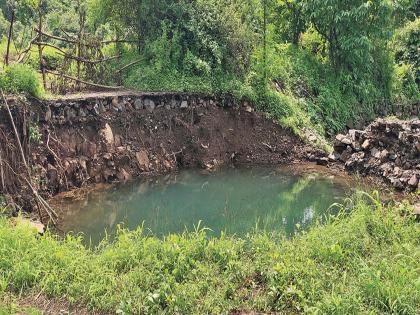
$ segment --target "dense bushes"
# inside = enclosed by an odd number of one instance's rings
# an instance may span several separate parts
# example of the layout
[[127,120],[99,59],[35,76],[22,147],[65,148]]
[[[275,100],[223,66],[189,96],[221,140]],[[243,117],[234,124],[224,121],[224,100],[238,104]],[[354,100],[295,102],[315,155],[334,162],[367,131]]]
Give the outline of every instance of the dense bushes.
[[[409,116],[413,107],[419,102],[419,36],[418,1],[412,0],[328,0],[263,1],[257,0],[195,0],[191,1],[153,0],[91,0],[71,1],[43,0],[44,32],[68,38],[77,38],[79,29],[78,21],[82,21],[84,34],[95,43],[105,40],[124,39],[129,40],[105,46],[96,58],[100,59],[103,53],[108,56],[123,55],[120,61],[107,63],[108,69],[99,65],[86,67],[85,80],[107,80],[99,83],[124,85],[133,89],[163,91],[167,90],[233,94],[237,97],[252,100],[257,106],[296,131],[306,127],[316,130],[321,136],[334,134],[348,126],[362,124],[378,115],[400,114]],[[22,50],[31,36],[24,29],[32,29],[39,15],[32,1],[0,3],[5,16],[10,20],[10,12],[17,10],[19,27],[15,26],[14,46]],[[51,52],[52,48],[44,48],[44,57],[49,67],[62,67],[67,74],[74,75],[76,68],[69,63],[62,63],[63,56]],[[45,36],[44,40],[65,50],[69,49],[69,45]],[[39,55],[33,53],[26,59],[37,69]],[[137,61],[132,67],[123,68],[132,61]],[[4,28],[5,20],[0,18],[0,28]],[[120,76],[120,68],[125,69]]]
[[38,75],[34,69],[27,65],[19,64],[8,66],[4,72],[5,73],[0,72],[0,87],[7,93],[26,93],[33,96],[40,97],[44,94],[44,90],[40,81]]
[[104,243],[96,250],[83,248],[79,239],[68,236],[64,241],[58,241],[50,234],[39,239],[22,221],[14,228],[4,219],[0,219],[0,297],[10,292],[17,294],[41,291],[51,297],[65,297],[73,303],[84,303],[93,308],[123,314],[146,313],[187,313],[191,314],[226,313],[236,310],[244,311],[324,314],[417,314],[420,301],[418,277],[419,245],[419,227],[410,216],[404,216],[410,211],[406,206],[383,208],[376,202],[372,203],[357,199],[351,215],[341,215],[324,226],[317,226],[307,233],[302,233],[294,239],[289,240],[262,233],[253,233],[243,239],[222,236],[217,239],[209,238],[203,230],[181,235],[171,235],[162,240],[144,236],[141,230],[134,232],[122,231],[117,241],[113,244]]

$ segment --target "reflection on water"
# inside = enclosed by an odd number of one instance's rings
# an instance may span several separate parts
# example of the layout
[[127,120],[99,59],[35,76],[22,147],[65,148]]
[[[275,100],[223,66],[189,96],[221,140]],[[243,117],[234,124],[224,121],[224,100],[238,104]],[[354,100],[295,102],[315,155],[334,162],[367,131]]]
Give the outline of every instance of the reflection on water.
[[176,174],[125,184],[121,184],[99,191],[91,192],[83,201],[67,200],[60,200],[58,205],[65,213],[62,228],[65,232],[83,233],[95,245],[105,236],[105,229],[109,235],[116,231],[118,224],[123,223],[126,228],[133,229],[143,224],[145,228],[160,237],[175,232],[191,231],[201,221],[203,226],[210,228],[216,237],[222,231],[231,234],[243,235],[256,227],[270,231],[280,231],[292,236],[297,224],[305,229],[311,222],[325,214],[331,204],[342,200],[348,188],[345,184],[326,177],[314,175],[297,175],[285,170],[275,170],[267,168],[245,168],[243,169],[226,169],[215,173],[207,174],[197,170],[187,170]]

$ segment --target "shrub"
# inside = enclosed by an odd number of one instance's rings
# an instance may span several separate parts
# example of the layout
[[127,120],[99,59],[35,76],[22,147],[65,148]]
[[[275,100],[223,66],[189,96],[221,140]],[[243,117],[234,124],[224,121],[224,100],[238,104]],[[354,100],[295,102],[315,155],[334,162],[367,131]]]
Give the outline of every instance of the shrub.
[[11,93],[26,93],[33,96],[39,97],[43,96],[44,92],[42,85],[36,72],[34,69],[27,65],[19,64],[8,66],[5,71],[0,77],[0,85],[6,92]]

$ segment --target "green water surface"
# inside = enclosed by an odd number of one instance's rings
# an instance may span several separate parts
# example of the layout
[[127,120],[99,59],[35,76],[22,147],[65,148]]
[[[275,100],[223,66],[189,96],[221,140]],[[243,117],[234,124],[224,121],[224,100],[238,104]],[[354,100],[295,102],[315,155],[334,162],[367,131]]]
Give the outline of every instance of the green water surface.
[[333,203],[341,202],[351,189],[350,185],[333,177],[314,174],[297,174],[293,171],[286,169],[258,168],[230,168],[211,173],[206,173],[199,170],[186,170],[179,173],[141,181],[115,185],[105,189],[89,193],[84,200],[61,200],[59,204],[64,214],[62,228],[64,232],[83,233],[87,241],[96,244],[108,233],[112,235],[120,224],[129,229],[135,229],[142,224],[146,232],[161,237],[175,232],[193,231],[200,221],[202,226],[211,229],[210,235],[217,236],[223,231],[227,233],[242,236],[256,228],[293,235],[297,227],[304,229],[325,214],[335,214],[333,209],[328,210]]

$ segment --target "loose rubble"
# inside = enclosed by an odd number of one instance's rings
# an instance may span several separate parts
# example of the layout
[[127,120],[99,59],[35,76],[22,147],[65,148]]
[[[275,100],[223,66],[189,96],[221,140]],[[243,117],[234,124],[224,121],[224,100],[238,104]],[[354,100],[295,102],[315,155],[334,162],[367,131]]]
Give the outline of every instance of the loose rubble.
[[340,134],[336,136],[334,147],[334,151],[328,158],[330,162],[340,161],[344,164],[347,171],[360,174],[365,176],[370,175],[382,177],[385,181],[389,183],[398,190],[415,191],[419,189],[420,171],[420,119],[415,119],[406,121],[390,118],[388,119],[377,119],[364,130],[350,130],[346,135]]

